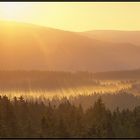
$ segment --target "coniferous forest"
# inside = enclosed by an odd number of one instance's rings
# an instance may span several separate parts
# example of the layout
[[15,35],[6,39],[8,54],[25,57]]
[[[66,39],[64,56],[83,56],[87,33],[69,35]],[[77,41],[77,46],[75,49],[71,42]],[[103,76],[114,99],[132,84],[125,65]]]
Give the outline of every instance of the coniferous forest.
[[0,97],[0,137],[3,138],[15,137],[26,138],[140,138],[140,106],[135,107],[133,110],[125,109],[121,110],[117,108],[111,111],[106,107],[101,97],[99,97],[91,107],[85,110],[84,111],[81,105],[77,106],[73,105],[67,99],[56,106],[51,104],[51,100],[47,105],[42,102],[38,103],[39,102],[31,102],[25,101],[23,97],[17,98],[16,97],[12,100],[9,100],[7,96]]
[[49,2],[0,2],[0,138],[140,138],[140,17],[140,3],[105,2],[72,2]]
[[[108,73],[109,81],[102,73],[102,77],[98,77],[98,74],[95,74],[87,72],[79,72],[75,73],[67,72],[41,71],[0,71],[0,138],[140,138],[140,98],[139,94],[140,86],[140,81],[138,77],[133,79],[127,76],[131,75],[126,75],[125,79],[123,78],[115,79],[114,75]],[[118,77],[122,74],[119,72]],[[67,90],[71,88],[71,91]]]

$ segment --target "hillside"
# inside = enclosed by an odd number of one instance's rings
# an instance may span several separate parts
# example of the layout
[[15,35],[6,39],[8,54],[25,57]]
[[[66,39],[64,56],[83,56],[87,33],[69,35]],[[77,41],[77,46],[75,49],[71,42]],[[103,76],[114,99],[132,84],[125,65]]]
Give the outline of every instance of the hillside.
[[53,70],[72,71],[83,70],[95,72],[102,71],[114,70],[135,69],[140,67],[140,62],[139,64],[140,56],[140,47],[132,44],[126,43],[112,43],[104,41],[99,41],[83,35],[80,35],[77,33],[55,29],[29,24],[14,22],[7,22],[1,21],[0,24],[0,70]]
[[92,38],[95,39],[99,40],[112,42],[117,43],[129,43],[140,46],[140,31],[128,31],[112,30],[95,30],[91,31],[88,31],[80,33],[81,34]]

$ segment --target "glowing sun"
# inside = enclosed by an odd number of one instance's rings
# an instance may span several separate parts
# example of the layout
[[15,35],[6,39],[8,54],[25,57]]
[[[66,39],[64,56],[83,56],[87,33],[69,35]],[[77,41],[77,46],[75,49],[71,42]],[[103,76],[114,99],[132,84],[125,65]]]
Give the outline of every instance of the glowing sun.
[[24,15],[27,14],[28,10],[29,12],[29,8],[27,4],[22,2],[23,3],[19,2],[1,2],[0,5],[0,11],[3,16],[3,18],[8,19],[17,19],[19,16],[19,18]]

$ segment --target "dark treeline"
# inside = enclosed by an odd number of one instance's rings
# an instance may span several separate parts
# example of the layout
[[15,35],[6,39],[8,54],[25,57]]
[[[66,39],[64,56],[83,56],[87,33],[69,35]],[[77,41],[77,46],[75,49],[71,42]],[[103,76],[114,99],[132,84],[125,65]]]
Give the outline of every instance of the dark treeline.
[[140,96],[136,96],[130,93],[128,93],[124,91],[120,91],[112,94],[108,93],[100,94],[102,93],[94,93],[96,92],[89,94],[91,95],[81,94],[81,95],[65,97],[60,98],[58,94],[58,96],[53,96],[53,97],[50,101],[47,97],[43,96],[38,98],[31,98],[25,97],[26,100],[33,102],[35,102],[35,101],[39,103],[42,102],[47,105],[48,105],[49,102],[53,107],[53,105],[57,106],[61,103],[66,101],[69,100],[69,102],[73,105],[77,107],[80,105],[81,105],[84,111],[91,107],[96,101],[99,97],[101,97],[107,108],[111,111],[115,110],[118,106],[120,110],[126,109],[133,110],[136,106],[140,106]]
[[135,69],[137,70],[129,70],[115,71],[100,72],[98,72],[93,74],[95,79],[101,79],[99,80],[107,79],[111,79],[116,80],[114,79],[118,80],[123,79],[121,80],[132,79],[130,80],[134,79],[132,80],[139,79],[140,79],[140,69]]
[[[111,110],[111,111],[117,108],[118,107],[119,107],[121,111],[123,109],[127,109],[127,108],[131,110],[135,108],[136,106],[140,106],[140,96],[135,96],[132,94],[130,94],[124,91],[118,91],[120,92],[116,92],[113,94],[108,93],[102,94],[96,94],[96,93],[89,95],[80,95],[76,97],[70,97],[69,99],[71,103],[77,106],[81,104],[84,110],[88,109],[89,107],[93,105],[93,103],[95,103],[98,98],[101,97],[107,108]],[[54,102],[56,101],[55,99]]]
[[54,90],[60,88],[67,88],[84,86],[89,85],[96,85],[99,83],[95,80],[93,80],[92,74],[88,72],[73,72],[53,71],[0,71],[0,89],[5,90],[30,90],[28,89],[36,90],[40,90],[38,89],[45,90]]
[[22,70],[24,71],[19,70],[21,71],[0,71],[0,90],[30,90],[28,89],[37,90],[54,90],[62,88],[72,88],[84,86],[96,85],[100,85],[100,80],[109,80],[107,79],[114,80],[119,80],[123,82],[134,82],[139,79],[140,72],[139,70],[135,71],[127,71],[113,72],[95,73],[80,71],[75,72],[55,71],[41,71],[37,70],[32,71],[28,71]]
[[0,97],[0,136],[5,138],[9,137],[16,138],[14,137],[30,138],[28,137],[37,138],[55,138],[53,137],[62,138],[70,138],[68,137],[77,138],[75,137],[82,138],[108,138],[112,137],[117,138],[125,137],[129,138],[135,138],[140,137],[140,106],[135,107],[133,110],[126,109],[120,111],[118,107],[112,112],[107,108],[102,100],[102,98],[98,98],[94,104],[84,112],[82,106],[75,106],[70,103],[69,100],[64,100],[66,101],[60,103],[57,107],[51,104],[51,102],[46,105],[42,102],[38,103],[34,102],[25,101],[22,97],[18,98],[15,97],[13,100],[9,100],[9,98],[5,96]]

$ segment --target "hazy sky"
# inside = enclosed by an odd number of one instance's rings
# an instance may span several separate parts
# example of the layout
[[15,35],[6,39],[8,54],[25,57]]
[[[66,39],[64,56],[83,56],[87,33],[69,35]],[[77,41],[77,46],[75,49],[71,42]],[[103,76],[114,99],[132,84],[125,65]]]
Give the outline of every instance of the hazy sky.
[[104,29],[125,30],[140,30],[140,2],[0,2],[0,19],[2,20],[4,19],[20,21],[32,23],[50,27],[57,28],[65,30],[77,31],[81,31],[99,29]]

